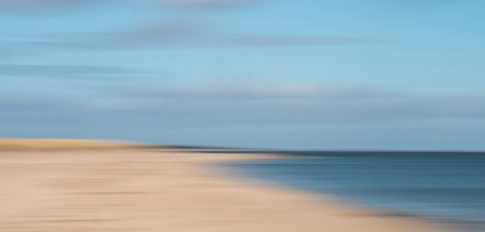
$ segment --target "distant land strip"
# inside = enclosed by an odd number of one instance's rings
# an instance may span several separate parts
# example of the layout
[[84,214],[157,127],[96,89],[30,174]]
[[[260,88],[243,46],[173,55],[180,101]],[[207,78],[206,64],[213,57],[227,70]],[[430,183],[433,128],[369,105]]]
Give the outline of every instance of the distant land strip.
[[132,143],[117,141],[98,141],[94,140],[72,139],[29,139],[7,138],[0,138],[0,151],[54,151],[58,150],[62,151],[71,150],[89,150],[112,149],[118,149],[135,148],[141,145],[132,144]]

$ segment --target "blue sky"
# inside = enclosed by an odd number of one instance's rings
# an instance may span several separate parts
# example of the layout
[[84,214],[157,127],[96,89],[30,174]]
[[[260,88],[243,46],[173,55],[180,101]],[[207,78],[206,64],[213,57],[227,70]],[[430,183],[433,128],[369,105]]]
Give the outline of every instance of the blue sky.
[[471,0],[212,0],[0,0],[0,137],[58,137],[120,139],[150,143],[310,149],[484,150],[485,124],[485,56],[484,1]]

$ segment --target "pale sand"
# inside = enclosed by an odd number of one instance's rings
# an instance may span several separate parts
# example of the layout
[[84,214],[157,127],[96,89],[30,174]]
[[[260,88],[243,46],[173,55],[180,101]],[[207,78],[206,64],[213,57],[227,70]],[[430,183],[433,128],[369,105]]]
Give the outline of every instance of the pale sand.
[[218,163],[250,159],[269,158],[269,156],[227,154],[223,155],[168,151],[115,150],[108,151],[11,152],[7,151],[0,152],[0,231],[5,232],[31,231],[42,232],[121,232],[125,231],[136,232],[140,231],[167,232],[301,232],[420,232],[445,231],[433,225],[415,219],[394,217],[355,208],[333,200],[329,197],[319,196],[247,179],[213,166]]
[[0,138],[0,151],[46,151],[69,150],[88,150],[111,149],[120,149],[129,148],[137,145],[124,142],[110,141],[85,140],[79,139],[29,139],[7,138]]

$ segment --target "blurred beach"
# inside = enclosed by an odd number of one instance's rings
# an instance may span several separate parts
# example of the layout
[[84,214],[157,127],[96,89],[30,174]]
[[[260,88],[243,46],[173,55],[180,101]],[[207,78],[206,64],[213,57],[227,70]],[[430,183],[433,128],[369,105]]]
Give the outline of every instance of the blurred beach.
[[[104,231],[195,231],[199,232],[220,231],[288,231],[395,232],[425,232],[446,231],[435,224],[415,218],[408,218],[365,209],[337,200],[330,196],[310,193],[242,176],[225,168],[223,164],[252,160],[281,159],[286,157],[271,155],[231,153],[205,153],[169,148],[147,149],[133,145],[92,143],[94,146],[85,146],[90,142],[82,141],[83,147],[76,146],[80,141],[72,141],[73,150],[65,146],[45,150],[45,144],[37,152],[31,141],[25,140],[26,146],[18,146],[14,149],[0,145],[0,175],[2,186],[0,193],[0,231]],[[46,142],[56,144],[55,139]]]
[[446,232],[450,231],[485,232],[485,64],[485,1],[441,0],[401,0],[397,1],[327,0],[270,1],[262,0],[0,0],[0,232],[320,232]]

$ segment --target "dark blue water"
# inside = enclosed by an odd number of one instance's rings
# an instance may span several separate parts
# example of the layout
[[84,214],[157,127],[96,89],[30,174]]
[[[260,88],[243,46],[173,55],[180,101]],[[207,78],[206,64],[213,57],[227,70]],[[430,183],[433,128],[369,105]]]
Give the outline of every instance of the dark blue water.
[[485,231],[485,185],[485,154],[473,153],[395,153],[382,152],[378,153],[330,152],[317,153],[317,152],[308,153],[302,152],[290,159],[257,161],[253,161],[234,165],[251,175],[311,191],[333,194],[344,199],[364,205],[398,213],[454,222],[471,227],[475,227],[474,231]]

